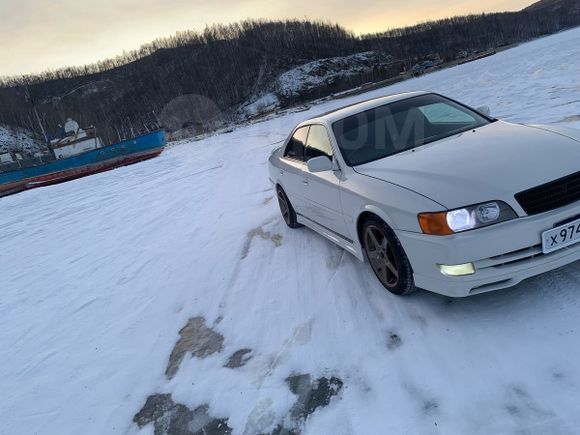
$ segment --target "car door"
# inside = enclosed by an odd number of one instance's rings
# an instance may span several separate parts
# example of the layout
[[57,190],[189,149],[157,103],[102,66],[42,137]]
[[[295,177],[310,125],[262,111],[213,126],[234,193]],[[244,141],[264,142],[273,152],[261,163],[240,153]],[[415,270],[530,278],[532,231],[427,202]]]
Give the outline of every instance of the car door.
[[304,174],[306,169],[305,156],[305,146],[309,130],[309,126],[305,126],[297,129],[289,140],[282,157],[279,178],[280,182],[294,209],[297,213],[302,214],[304,209],[303,186]]
[[[306,167],[303,179],[304,215],[308,218],[329,230],[343,237],[346,233],[346,227],[341,206],[339,172],[331,170],[322,172],[310,173]],[[306,163],[310,158],[325,156],[332,160],[334,154],[329,135],[325,125],[311,125],[306,144],[305,157]]]

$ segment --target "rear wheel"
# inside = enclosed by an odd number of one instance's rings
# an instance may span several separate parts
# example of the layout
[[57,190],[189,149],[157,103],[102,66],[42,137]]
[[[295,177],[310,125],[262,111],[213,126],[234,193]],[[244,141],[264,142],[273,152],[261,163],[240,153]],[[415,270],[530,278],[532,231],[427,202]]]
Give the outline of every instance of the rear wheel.
[[288,198],[283,189],[279,186],[277,186],[277,196],[280,209],[283,218],[286,224],[291,228],[298,228],[303,226],[297,222],[297,217],[295,212]]
[[381,220],[377,218],[370,218],[365,221],[362,230],[362,241],[365,252],[373,271],[383,286],[390,292],[397,295],[403,295],[411,293],[416,290],[414,283],[412,269],[409,261],[398,239],[393,231]]

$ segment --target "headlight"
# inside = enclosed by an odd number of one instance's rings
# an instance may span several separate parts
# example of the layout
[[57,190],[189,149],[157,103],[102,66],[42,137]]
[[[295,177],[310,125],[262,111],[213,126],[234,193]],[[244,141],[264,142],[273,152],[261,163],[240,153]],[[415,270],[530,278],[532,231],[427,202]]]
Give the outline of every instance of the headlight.
[[435,235],[448,235],[473,229],[487,226],[516,218],[518,216],[509,205],[501,201],[493,201],[468,207],[444,212],[430,213],[422,213],[418,215],[419,223],[423,233]]

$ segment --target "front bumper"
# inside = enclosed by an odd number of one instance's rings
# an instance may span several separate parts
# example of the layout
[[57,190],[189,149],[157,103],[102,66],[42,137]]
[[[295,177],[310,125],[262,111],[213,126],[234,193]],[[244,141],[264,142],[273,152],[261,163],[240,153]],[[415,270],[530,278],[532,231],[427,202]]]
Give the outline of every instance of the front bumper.
[[[575,217],[580,217],[580,204],[576,203],[562,208],[535,216],[525,217],[479,229],[449,236],[434,236],[397,230],[397,235],[413,267],[415,283],[417,287],[452,297],[463,297],[513,286],[525,279],[580,260],[580,243],[571,246],[549,254],[542,254],[541,233]],[[473,275],[457,277],[444,276],[436,265],[440,264],[449,265],[462,264],[472,262],[475,266],[476,271]]]

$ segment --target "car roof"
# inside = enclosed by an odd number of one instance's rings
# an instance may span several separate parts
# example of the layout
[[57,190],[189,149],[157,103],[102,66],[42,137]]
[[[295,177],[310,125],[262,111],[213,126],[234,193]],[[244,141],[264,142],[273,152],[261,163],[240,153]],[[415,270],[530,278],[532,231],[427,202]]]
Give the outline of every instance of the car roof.
[[299,126],[307,125],[313,123],[330,124],[350,116],[388,104],[417,96],[429,94],[429,92],[421,91],[414,92],[410,92],[383,96],[374,98],[360,102],[355,103],[321,114],[302,122]]

